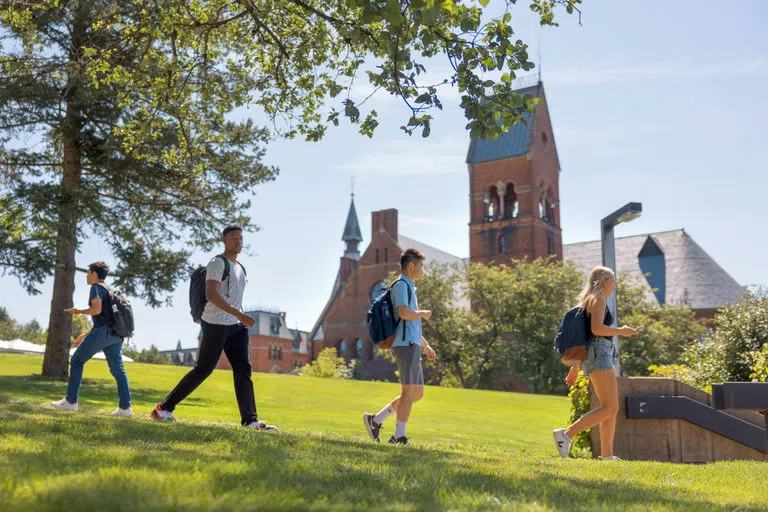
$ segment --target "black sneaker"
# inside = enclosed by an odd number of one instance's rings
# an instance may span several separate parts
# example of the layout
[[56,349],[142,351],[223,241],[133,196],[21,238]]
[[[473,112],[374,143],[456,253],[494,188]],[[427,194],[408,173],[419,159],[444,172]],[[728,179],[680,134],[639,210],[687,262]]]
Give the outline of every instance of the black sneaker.
[[279,432],[279,428],[275,426],[269,425],[263,422],[259,421],[254,421],[247,425],[245,425],[245,429],[246,428],[257,430],[272,431]]
[[402,444],[407,445],[408,443],[408,438],[405,436],[401,436],[403,437],[396,438],[393,436],[388,440],[389,444]]
[[381,426],[374,421],[375,414],[365,413],[363,416],[363,421],[366,428],[371,439],[376,442],[380,442],[379,433]]

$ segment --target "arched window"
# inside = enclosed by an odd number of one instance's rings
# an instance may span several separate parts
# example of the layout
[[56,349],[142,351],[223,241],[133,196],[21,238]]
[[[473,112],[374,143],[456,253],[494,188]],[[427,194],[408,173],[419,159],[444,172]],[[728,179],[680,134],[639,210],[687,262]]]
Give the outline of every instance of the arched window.
[[497,251],[500,255],[505,253],[505,239],[504,234],[499,234],[497,240]]
[[547,233],[547,254],[549,255],[553,255],[556,253],[555,246],[554,235],[551,233]]
[[489,190],[487,200],[486,221],[493,221],[497,220],[499,214],[500,206],[500,199],[497,187],[494,184]]
[[337,354],[341,357],[346,358],[347,352],[347,344],[346,340],[341,340],[339,343],[338,350],[339,354]]
[[362,339],[358,338],[356,342],[356,358],[358,359],[362,359],[363,357],[363,343]]
[[516,218],[518,215],[518,200],[514,184],[510,182],[506,187],[506,193],[504,197],[504,218]]
[[375,251],[375,263],[378,264],[379,262],[379,251],[378,247]]

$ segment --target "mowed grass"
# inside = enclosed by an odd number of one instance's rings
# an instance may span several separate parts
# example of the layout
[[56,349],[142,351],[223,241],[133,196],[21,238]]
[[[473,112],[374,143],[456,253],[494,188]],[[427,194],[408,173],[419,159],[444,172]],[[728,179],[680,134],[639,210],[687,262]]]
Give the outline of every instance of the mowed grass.
[[[116,387],[103,360],[88,362],[77,414],[51,410],[47,403],[64,395],[66,384],[33,376],[41,371],[41,357],[0,354],[0,510],[250,510],[464,510],[468,509],[557,510],[768,510],[768,465],[760,462],[724,462],[697,466],[641,462],[608,463],[585,459],[560,459],[554,452],[550,430],[568,420],[568,402],[562,397],[447,389],[427,387],[424,399],[415,406],[408,428],[412,446],[377,445],[369,440],[360,419],[363,411],[377,411],[398,392],[397,384],[325,380],[266,374],[253,374],[260,418],[281,427],[279,435],[241,429],[230,372],[217,371],[176,410],[177,424],[157,424],[148,419],[151,409],[177,382],[189,368],[135,364],[126,365],[133,394],[134,419],[112,418],[107,414],[117,406]],[[392,435],[394,422],[389,420],[381,437]]]

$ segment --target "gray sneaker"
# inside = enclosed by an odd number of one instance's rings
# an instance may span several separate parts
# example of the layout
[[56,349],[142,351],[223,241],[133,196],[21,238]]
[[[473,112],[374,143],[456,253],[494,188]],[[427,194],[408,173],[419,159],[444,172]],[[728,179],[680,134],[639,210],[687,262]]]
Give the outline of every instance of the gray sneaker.
[[553,430],[554,441],[555,440],[556,447],[561,457],[568,458],[570,446],[572,441],[565,433],[565,429],[562,428]]

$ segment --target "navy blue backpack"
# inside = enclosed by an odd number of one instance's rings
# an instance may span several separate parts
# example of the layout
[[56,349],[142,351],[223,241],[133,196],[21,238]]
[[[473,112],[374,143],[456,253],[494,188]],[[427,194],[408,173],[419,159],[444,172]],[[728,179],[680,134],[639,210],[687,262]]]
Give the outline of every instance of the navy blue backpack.
[[586,309],[579,307],[575,307],[566,313],[560,325],[559,330],[554,340],[554,351],[557,358],[566,366],[580,366],[586,357],[589,343],[589,330],[588,326],[589,318]]
[[[394,308],[392,302],[391,295],[391,291],[396,282],[403,281],[400,278],[392,283],[393,284],[374,299],[366,315],[366,322],[370,339],[378,348],[385,350],[391,348],[396,330],[401,320],[395,320]],[[408,301],[410,305],[411,297],[411,289],[407,285]],[[403,330],[403,339],[405,336],[405,327]]]

